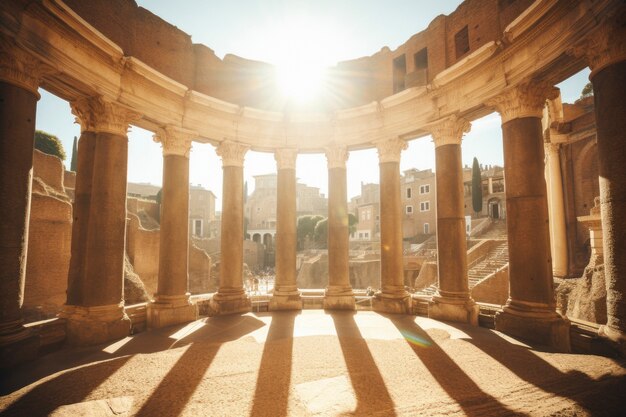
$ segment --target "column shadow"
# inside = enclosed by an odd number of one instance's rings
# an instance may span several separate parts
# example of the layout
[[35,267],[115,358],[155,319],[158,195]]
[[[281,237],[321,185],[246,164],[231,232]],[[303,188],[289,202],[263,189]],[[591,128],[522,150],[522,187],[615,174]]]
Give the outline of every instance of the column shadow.
[[208,325],[180,340],[176,347],[190,345],[165,376],[135,415],[139,417],[162,416],[177,416],[181,414],[217,354],[223,343],[237,339],[265,325],[262,321],[250,316],[233,316],[217,317],[206,319]]
[[287,410],[291,380],[293,339],[295,318],[301,313],[297,311],[277,311],[270,314],[272,318],[264,346],[258,374],[256,386],[251,409],[250,416],[287,416]]
[[448,395],[456,401],[463,410],[464,414],[468,416],[522,416],[526,414],[513,411],[493,397],[482,390],[446,353],[423,329],[416,324],[413,316],[390,316],[386,316],[401,333],[416,355],[428,369],[431,374]]
[[[508,341],[497,334],[483,329],[479,329],[489,333],[490,337],[473,337],[469,342],[508,369],[521,379],[547,392],[570,399],[594,415],[617,415],[623,413],[623,400],[626,396],[626,376],[612,375],[608,372],[597,380],[576,369],[565,373],[561,371],[542,358],[533,353],[532,349]],[[463,330],[458,324],[447,323],[453,327]],[[620,408],[616,408],[613,413],[610,407],[622,404]],[[614,362],[623,367],[623,363]],[[606,401],[610,399],[614,401]]]
[[330,313],[333,320],[342,352],[348,371],[351,383],[356,395],[357,407],[352,414],[356,416],[367,415],[375,415],[396,416],[395,405],[366,342],[362,336],[354,318],[355,312],[343,311]]
[[20,398],[0,413],[4,416],[46,416],[51,414],[54,410],[63,405],[78,403],[82,401],[108,378],[120,369],[127,363],[131,356],[126,356],[99,363],[95,365],[83,367],[69,371],[40,384]]

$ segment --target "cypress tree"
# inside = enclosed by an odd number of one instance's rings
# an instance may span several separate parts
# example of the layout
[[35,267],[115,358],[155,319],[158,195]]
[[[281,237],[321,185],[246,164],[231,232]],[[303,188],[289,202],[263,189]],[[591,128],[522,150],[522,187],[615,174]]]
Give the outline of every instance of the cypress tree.
[[474,212],[479,213],[482,211],[482,193],[481,172],[478,161],[476,157],[473,158],[472,175],[472,181],[471,185],[472,195],[472,205]]
[[70,166],[70,170],[74,172],[76,172],[77,168],[77,138],[75,135],[73,143],[71,161]]

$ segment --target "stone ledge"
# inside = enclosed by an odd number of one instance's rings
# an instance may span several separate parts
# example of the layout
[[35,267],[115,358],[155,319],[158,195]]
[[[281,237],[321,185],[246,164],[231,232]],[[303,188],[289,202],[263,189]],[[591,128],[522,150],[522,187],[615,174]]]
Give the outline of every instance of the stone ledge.
[[496,312],[495,319],[495,330],[499,331],[508,335],[522,339],[532,343],[535,343],[550,347],[557,351],[567,353],[571,352],[570,333],[570,323],[568,319],[556,314],[543,317],[533,317],[514,314],[506,310]]

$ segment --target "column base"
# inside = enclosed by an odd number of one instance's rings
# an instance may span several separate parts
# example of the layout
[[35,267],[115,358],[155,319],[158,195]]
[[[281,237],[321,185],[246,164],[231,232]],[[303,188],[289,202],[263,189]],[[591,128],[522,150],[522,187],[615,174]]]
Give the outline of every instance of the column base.
[[301,293],[296,288],[284,287],[277,289],[275,288],[269,302],[269,311],[286,310],[303,310],[303,302],[301,297]]
[[465,323],[475,326],[478,326],[478,322],[479,306],[470,298],[463,299],[434,296],[432,300],[428,305],[428,317],[433,319],[445,321]]
[[0,369],[5,369],[13,367],[25,362],[33,360],[37,357],[40,343],[39,335],[22,325],[22,321],[0,325]]
[[218,316],[222,315],[246,313],[252,310],[250,299],[244,291],[230,293],[220,292],[219,291],[209,300],[208,316]]
[[192,322],[198,319],[198,309],[196,305],[190,301],[189,294],[178,296],[168,296],[156,294],[154,302],[150,302],[147,307],[147,322],[148,328],[160,328],[182,323]]
[[606,325],[601,325],[598,331],[598,336],[603,339],[607,340],[609,344],[617,350],[622,357],[626,357],[626,334],[620,330],[614,329]]
[[323,305],[324,310],[356,310],[356,301],[351,287],[333,287],[329,286],[325,291]]
[[387,294],[383,292],[377,292],[372,299],[372,310],[380,313],[401,314],[411,314],[411,304],[412,300],[409,294],[403,290],[402,293],[392,294]]
[[505,306],[502,310],[496,313],[495,318],[495,330],[499,331],[511,336],[535,343],[550,347],[560,352],[571,352],[570,337],[570,323],[568,319],[555,312],[548,309],[544,309],[533,311],[527,310],[521,311],[510,306]]
[[120,339],[129,335],[131,327],[131,321],[125,313],[124,308],[122,303],[117,305],[97,306],[85,307],[87,306],[65,305],[58,317],[66,318],[66,330],[67,340],[69,344],[78,345],[94,345]]

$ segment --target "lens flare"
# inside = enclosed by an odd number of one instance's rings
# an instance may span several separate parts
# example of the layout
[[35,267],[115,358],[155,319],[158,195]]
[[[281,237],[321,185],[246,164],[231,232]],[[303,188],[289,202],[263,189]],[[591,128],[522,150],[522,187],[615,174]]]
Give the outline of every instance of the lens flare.
[[431,342],[421,337],[407,331],[401,331],[402,336],[404,337],[407,342],[413,345],[421,347],[429,347],[431,344]]

